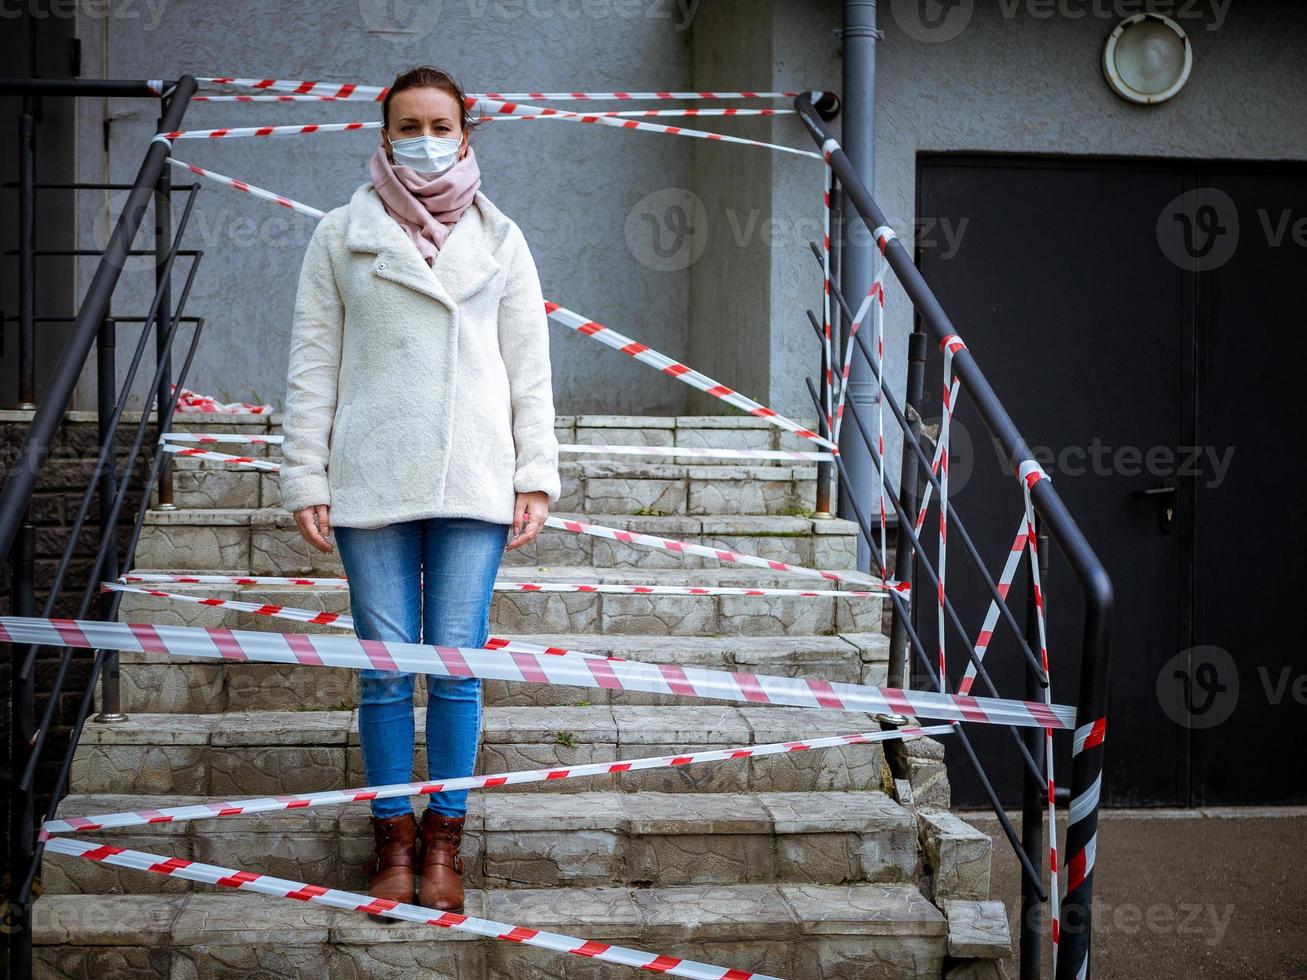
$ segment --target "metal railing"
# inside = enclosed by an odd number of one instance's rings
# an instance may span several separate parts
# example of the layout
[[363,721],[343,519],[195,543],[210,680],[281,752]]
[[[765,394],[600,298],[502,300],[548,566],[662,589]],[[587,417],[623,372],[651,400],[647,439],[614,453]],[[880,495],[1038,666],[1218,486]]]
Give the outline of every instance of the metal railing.
[[[98,506],[98,539],[75,616],[116,620],[122,592],[102,594],[98,584],[131,564],[155,487],[162,506],[169,505],[170,458],[156,441],[125,549],[119,553],[118,531],[154,406],[158,432],[167,431],[203,329],[203,318],[182,316],[203,252],[179,248],[192,213],[199,185],[172,186],[165,142],[150,142],[132,184],[41,184],[36,178],[34,104],[41,97],[117,96],[161,99],[160,133],[178,129],[197,84],[189,74],[175,82],[0,79],[0,94],[23,95],[19,127],[20,178],[17,186],[20,230],[19,391],[21,400],[36,405],[20,451],[0,488],[0,550],[8,555],[12,569],[12,613],[35,615],[35,528],[27,512],[81,374],[93,351],[97,360],[98,453],[39,615],[51,616],[61,600],[71,572],[75,550],[94,501]],[[43,848],[35,833],[40,820],[52,819],[64,795],[80,734],[92,710],[97,681],[104,680],[100,720],[119,721],[116,651],[96,650],[84,689],[66,692],[79,698],[62,753],[53,737],[75,647],[55,649],[49,690],[38,691],[35,679],[40,647],[12,645],[7,678],[10,728],[8,766],[4,795],[7,821],[6,934],[10,977],[27,978],[32,972],[32,900],[37,893]],[[59,357],[38,399],[35,387],[35,324],[67,318],[36,316],[33,300],[36,259],[49,256],[97,254],[101,257]],[[129,194],[104,250],[39,250],[35,248],[36,191],[126,188]],[[145,253],[155,257],[155,293],[144,317],[115,316],[110,307],[128,257]],[[118,429],[154,327],[156,369],[120,475]],[[116,378],[116,323],[141,322],[140,335],[120,388]],[[170,351],[180,323],[196,327],[174,383]],[[152,202],[155,222],[153,250],[131,250]],[[193,258],[174,308],[171,286],[174,263],[180,255]],[[176,191],[188,194],[174,234],[170,196]]]
[[[855,485],[840,455],[834,456],[842,502],[848,502],[876,563],[888,563],[879,548],[878,529],[863,509],[883,493],[897,518],[893,578],[914,584],[910,601],[893,589],[887,591],[893,607],[888,683],[904,686],[909,648],[916,658],[916,676],[942,692],[948,679],[939,676],[915,626],[911,611],[923,598],[941,596],[948,632],[956,635],[974,667],[977,680],[992,697],[999,693],[980,659],[914,527],[924,481],[943,497],[922,429],[927,341],[941,342],[958,333],[899,238],[886,235],[881,246],[886,265],[909,298],[921,326],[909,335],[905,406],[900,406],[863,332],[854,334],[854,343],[903,437],[903,457],[898,488],[893,487],[876,450],[875,432],[853,398],[844,402],[855,429],[871,453],[882,487]],[[1068,803],[1065,860],[1060,862],[1067,889],[1059,912],[1056,978],[1068,980],[1089,975],[1090,914],[1108,688],[1109,624],[1113,601],[1110,578],[1049,480],[1041,478],[1030,490],[1038,527],[1041,572],[1050,555],[1046,541],[1054,542],[1074,574],[1086,604],[1079,653],[1079,684],[1069,792],[1056,789],[1058,803]],[[1048,787],[1041,759],[1044,733],[1035,728],[1010,731],[1022,774],[1022,817],[1020,834],[1013,826],[961,723],[953,730],[1022,869],[1021,977],[1040,976],[1040,905],[1050,899],[1039,872]],[[839,99],[831,93],[803,93],[793,100],[796,110],[825,157],[837,183],[831,202],[833,218],[861,222],[872,237],[890,224],[826,124],[839,113]],[[948,506],[949,536],[957,538],[1025,660],[1025,700],[1041,700],[1049,681],[1035,652],[1039,647],[1030,574],[1020,623],[984,563],[956,508]],[[1034,456],[967,348],[953,354],[954,376],[1004,457],[1017,465]],[[837,299],[830,321],[840,348],[848,340],[835,327],[855,320],[839,280],[838,235],[832,233],[831,294]],[[810,378],[806,381],[824,436],[830,436],[819,391]],[[824,345],[819,377],[836,365],[826,364]],[[820,339],[823,329],[808,313]]]

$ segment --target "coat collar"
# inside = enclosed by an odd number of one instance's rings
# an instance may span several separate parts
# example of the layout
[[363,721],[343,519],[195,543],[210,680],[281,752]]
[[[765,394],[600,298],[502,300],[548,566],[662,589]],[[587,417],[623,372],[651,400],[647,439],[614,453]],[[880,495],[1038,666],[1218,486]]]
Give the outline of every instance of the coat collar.
[[410,287],[442,303],[452,309],[487,283],[501,269],[493,253],[502,245],[509,221],[478,189],[473,202],[454,225],[430,267],[399,224],[387,211],[371,181],[356,187],[347,206],[346,247],[354,251],[377,253],[372,269],[375,275]]

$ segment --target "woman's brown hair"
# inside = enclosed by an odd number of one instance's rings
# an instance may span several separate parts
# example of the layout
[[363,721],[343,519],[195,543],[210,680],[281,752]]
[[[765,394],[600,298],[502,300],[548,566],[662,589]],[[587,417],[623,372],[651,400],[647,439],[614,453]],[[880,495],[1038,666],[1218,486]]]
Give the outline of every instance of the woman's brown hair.
[[475,116],[469,111],[465,94],[461,85],[449,72],[433,66],[425,65],[412,68],[398,74],[383,99],[383,126],[388,127],[388,112],[391,99],[397,92],[414,88],[435,88],[446,92],[455,98],[461,108],[461,126],[470,138],[472,130],[481,122],[479,115]]

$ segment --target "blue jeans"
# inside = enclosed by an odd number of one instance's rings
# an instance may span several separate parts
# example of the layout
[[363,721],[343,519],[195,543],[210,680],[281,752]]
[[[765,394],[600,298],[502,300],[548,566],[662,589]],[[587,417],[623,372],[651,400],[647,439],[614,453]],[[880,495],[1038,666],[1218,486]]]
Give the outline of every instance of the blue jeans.
[[[489,611],[494,582],[508,538],[509,525],[473,519],[437,517],[389,524],[379,528],[334,527],[334,534],[349,585],[351,615],[359,638],[482,648],[489,637]],[[370,786],[412,781],[414,754],[413,673],[365,668],[359,672],[359,730],[366,780]],[[428,702],[426,710],[428,777],[431,781],[472,775],[479,742],[482,703],[480,679],[425,675]],[[452,818],[465,814],[467,790],[430,794],[428,808]],[[408,797],[372,800],[372,813],[378,817],[389,817],[412,811]]]

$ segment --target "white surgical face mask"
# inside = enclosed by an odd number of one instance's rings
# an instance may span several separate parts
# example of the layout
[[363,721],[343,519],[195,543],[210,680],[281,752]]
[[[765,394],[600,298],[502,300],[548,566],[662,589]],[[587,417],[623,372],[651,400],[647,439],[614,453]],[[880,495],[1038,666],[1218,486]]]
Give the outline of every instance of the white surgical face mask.
[[457,160],[457,154],[461,144],[461,138],[447,138],[427,135],[413,137],[390,141],[394,164],[407,166],[425,176],[437,176],[448,170]]

